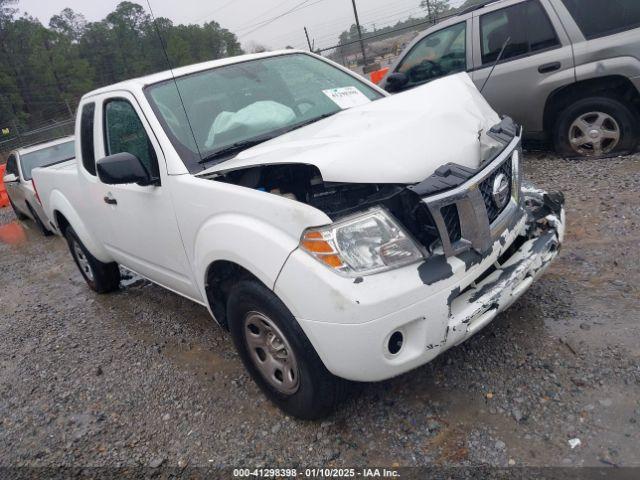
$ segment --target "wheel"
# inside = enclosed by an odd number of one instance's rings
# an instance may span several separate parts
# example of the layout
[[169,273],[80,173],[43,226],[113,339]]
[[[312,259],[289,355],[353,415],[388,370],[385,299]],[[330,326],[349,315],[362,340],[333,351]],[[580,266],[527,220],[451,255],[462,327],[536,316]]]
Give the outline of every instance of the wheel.
[[37,226],[40,231],[45,237],[53,235],[52,234],[52,233],[44,224],[36,212],[31,206],[32,205],[27,204],[27,206]]
[[309,420],[322,418],[334,411],[337,405],[346,396],[347,382],[331,374],[326,368],[292,314],[275,294],[255,280],[244,280],[235,285],[231,290],[228,298],[227,309],[230,331],[235,346],[245,366],[256,383],[270,400],[286,413],[298,418]]
[[118,289],[120,281],[120,272],[117,263],[104,263],[95,258],[86,248],[78,237],[75,231],[71,227],[67,227],[65,234],[71,254],[82,275],[90,288],[98,293],[108,293]]
[[592,97],[577,101],[561,112],[557,120],[554,131],[554,144],[557,152],[563,156],[576,157],[599,157],[621,153],[627,153],[633,151],[637,143],[638,127],[638,116],[624,104],[614,98],[602,97]]
[[28,219],[28,216],[20,212],[12,201],[10,197],[9,196],[9,201],[12,208],[18,220],[24,220]]

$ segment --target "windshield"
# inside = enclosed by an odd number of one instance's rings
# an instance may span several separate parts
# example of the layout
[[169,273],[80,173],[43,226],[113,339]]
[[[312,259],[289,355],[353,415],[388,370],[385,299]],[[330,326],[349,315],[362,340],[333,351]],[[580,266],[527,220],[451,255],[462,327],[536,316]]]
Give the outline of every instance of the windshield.
[[146,88],[147,98],[176,149],[189,169],[195,171],[233,157],[241,150],[350,107],[360,105],[383,97],[383,95],[351,75],[320,59],[302,53],[284,55],[243,62],[183,76],[176,80],[178,89],[172,79]]
[[75,158],[75,143],[73,140],[68,142],[63,143],[26,154],[20,156],[20,162],[24,181],[28,181],[32,179],[32,171],[34,168],[50,166],[55,164]]

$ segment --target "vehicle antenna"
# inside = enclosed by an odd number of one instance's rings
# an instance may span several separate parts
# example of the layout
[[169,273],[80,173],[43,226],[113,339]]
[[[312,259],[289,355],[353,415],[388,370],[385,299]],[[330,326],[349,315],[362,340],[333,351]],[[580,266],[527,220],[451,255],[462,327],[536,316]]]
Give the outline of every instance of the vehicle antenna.
[[501,59],[511,39],[511,37],[508,37],[503,45],[501,50],[496,60],[493,65],[491,70],[482,87],[480,90],[480,93],[483,93],[484,90],[494,71],[494,70]]
[[179,99],[185,115],[189,129],[194,140],[194,143],[200,160],[201,162],[203,158],[191,123],[177,81],[167,52],[164,41],[159,28],[153,11],[151,5],[150,0],[146,0],[156,32],[159,38],[160,43],[174,83],[178,94]]

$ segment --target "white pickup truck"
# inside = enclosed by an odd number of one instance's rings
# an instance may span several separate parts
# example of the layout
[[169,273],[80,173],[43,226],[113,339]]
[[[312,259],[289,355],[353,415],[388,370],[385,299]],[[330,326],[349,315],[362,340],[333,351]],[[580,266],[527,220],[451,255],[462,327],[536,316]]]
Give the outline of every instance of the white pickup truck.
[[218,323],[229,330],[244,364],[264,393],[284,411],[300,418],[318,418],[328,414],[343,395],[348,381],[381,381],[420,366],[476,333],[524,293],[557,255],[564,236],[563,194],[549,194],[521,182],[521,130],[507,118],[501,119],[486,103],[465,72],[392,97],[379,88],[334,63],[307,53],[290,50],[214,61],[124,82],[86,94],[80,102],[76,127],[77,163],[34,171],[34,179],[47,214],[58,233],[67,238],[72,256],[89,286],[101,294],[119,288],[119,264],[164,287],[207,307]]

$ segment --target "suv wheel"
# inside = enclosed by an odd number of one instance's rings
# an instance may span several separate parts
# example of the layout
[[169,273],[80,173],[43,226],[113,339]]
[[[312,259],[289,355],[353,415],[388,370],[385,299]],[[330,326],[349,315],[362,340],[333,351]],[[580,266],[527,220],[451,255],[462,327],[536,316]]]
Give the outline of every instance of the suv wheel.
[[638,122],[638,116],[625,105],[616,99],[604,97],[593,97],[577,101],[561,112],[557,120],[554,133],[554,142],[556,150],[561,155],[571,157],[601,157],[632,152],[637,144]]
[[71,254],[84,279],[90,288],[98,293],[108,293],[118,289],[120,281],[120,272],[117,263],[103,263],[96,258],[88,251],[79,238],[73,228],[67,227],[65,234]]
[[333,411],[346,394],[347,382],[332,375],[326,368],[292,314],[275,294],[255,280],[244,280],[235,285],[230,292],[227,305],[229,327],[234,344],[245,366],[256,383],[270,400],[286,413],[301,419],[317,419],[325,417]]

